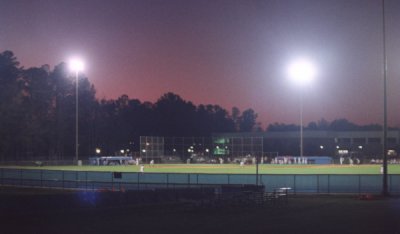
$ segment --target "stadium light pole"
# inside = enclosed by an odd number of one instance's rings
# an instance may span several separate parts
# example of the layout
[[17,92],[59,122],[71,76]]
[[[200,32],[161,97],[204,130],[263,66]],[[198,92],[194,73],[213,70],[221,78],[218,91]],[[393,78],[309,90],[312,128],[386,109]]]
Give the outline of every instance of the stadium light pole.
[[75,159],[78,164],[79,154],[79,136],[78,112],[78,88],[79,72],[83,71],[84,65],[82,60],[77,58],[74,58],[70,60],[69,65],[71,71],[75,72],[75,94],[76,98],[75,115]]
[[390,195],[388,191],[388,183],[387,179],[388,175],[387,164],[387,151],[388,153],[387,146],[387,101],[387,65],[386,42],[386,34],[385,11],[385,0],[382,0],[382,29],[383,51],[383,89],[384,87],[383,94],[384,98],[383,117],[384,117],[383,124],[383,166],[382,164],[383,170],[382,193],[383,196],[388,196]]
[[303,97],[304,87],[309,84],[314,80],[316,73],[316,69],[313,63],[307,59],[302,58],[302,59],[295,60],[295,61],[290,64],[288,70],[289,76],[292,82],[300,86],[300,142],[300,156],[302,159],[303,155]]

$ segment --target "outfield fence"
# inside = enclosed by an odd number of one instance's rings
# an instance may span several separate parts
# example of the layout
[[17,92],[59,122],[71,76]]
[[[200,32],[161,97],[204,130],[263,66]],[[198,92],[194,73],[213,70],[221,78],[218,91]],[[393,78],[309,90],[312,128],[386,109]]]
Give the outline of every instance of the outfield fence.
[[[3,185],[33,187],[92,190],[115,190],[119,191],[132,190],[143,190],[169,188],[205,187],[227,185],[237,185],[256,184],[257,179],[256,175],[248,174],[212,174],[190,173],[147,173],[125,172],[104,172],[82,171],[49,170],[31,169],[22,169],[0,168],[0,184]],[[350,175],[328,174],[309,175],[299,174],[294,175],[268,174],[260,174],[258,179],[259,185],[264,185],[267,192],[273,191],[275,188],[286,187],[291,188],[289,193],[298,194],[304,193],[315,194],[334,194],[338,193],[349,194],[378,193],[382,191],[382,175]],[[388,175],[389,192],[392,194],[400,194],[400,175]]]

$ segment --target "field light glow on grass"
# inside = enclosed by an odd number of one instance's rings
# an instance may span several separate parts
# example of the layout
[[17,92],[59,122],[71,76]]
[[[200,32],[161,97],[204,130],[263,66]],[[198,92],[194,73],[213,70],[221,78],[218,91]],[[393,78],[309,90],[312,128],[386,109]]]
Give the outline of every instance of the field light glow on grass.
[[[373,165],[371,164],[359,165],[288,165],[262,164],[259,167],[259,174],[299,174],[303,175],[310,174],[368,174],[372,175],[380,174],[380,169],[381,165]],[[156,164],[151,166],[145,163],[144,168],[144,173],[178,173],[209,174],[255,174],[256,170],[256,165],[246,165],[242,167],[236,164],[172,164]],[[16,168],[27,169],[50,170],[83,171],[116,172],[139,172],[139,166],[133,165],[126,165],[124,166],[45,166],[41,167],[5,166],[1,168]],[[400,165],[389,165],[388,174],[400,174]]]

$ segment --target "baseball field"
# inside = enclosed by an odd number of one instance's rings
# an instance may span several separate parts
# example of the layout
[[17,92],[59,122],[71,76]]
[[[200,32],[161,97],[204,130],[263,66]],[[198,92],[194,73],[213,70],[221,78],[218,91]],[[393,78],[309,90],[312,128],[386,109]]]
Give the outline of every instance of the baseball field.
[[[258,168],[259,174],[381,174],[381,165],[375,164],[351,165],[337,165],[333,164],[327,165],[297,165],[293,164],[289,165],[263,164],[260,164]],[[156,164],[154,165],[144,164],[144,173],[197,173],[220,174],[256,174],[256,165],[246,165],[242,166],[235,164]],[[134,165],[100,166],[85,166],[43,166],[39,167],[35,166],[0,166],[0,168],[13,168],[30,169],[53,170],[86,171],[101,171],[124,172],[139,172],[141,167]],[[395,164],[391,165],[388,165],[388,174],[400,174],[400,165]]]

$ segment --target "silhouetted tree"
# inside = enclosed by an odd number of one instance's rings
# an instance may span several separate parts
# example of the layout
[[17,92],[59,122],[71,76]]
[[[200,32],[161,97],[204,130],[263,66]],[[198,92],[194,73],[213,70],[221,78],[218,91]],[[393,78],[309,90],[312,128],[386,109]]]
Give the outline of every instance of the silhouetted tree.
[[2,161],[12,156],[14,160],[20,153],[18,146],[18,144],[21,140],[23,130],[23,126],[20,125],[24,117],[23,114],[23,110],[21,106],[22,100],[22,86],[24,85],[21,79],[21,68],[19,67],[19,63],[14,55],[11,51],[5,51],[0,54],[0,127],[0,156]]
[[95,117],[96,107],[97,101],[95,95],[96,95],[96,91],[94,87],[89,81],[86,77],[79,77],[78,91],[79,93],[79,106],[78,110],[79,120],[79,153],[83,155],[93,155],[95,151],[96,146],[95,141]]
[[54,129],[53,131],[54,123],[54,115],[52,83],[50,77],[49,66],[45,65],[40,68],[33,68],[23,71],[23,75],[22,78],[24,82],[23,89],[23,99],[22,106],[25,112],[24,119],[22,123],[24,127],[24,138],[20,145],[21,148],[25,150],[25,157],[29,158],[35,155],[40,155],[44,157],[51,157],[54,153]]
[[54,94],[54,110],[55,114],[54,118],[55,144],[54,148],[55,148],[54,153],[56,158],[63,158],[68,157],[72,158],[75,153],[75,93],[74,78],[69,74],[67,64],[63,63],[57,65],[50,74],[50,80],[51,78]]
[[239,131],[240,129],[240,118],[241,112],[238,107],[233,107],[231,111],[231,116],[233,123],[234,121],[235,127],[235,131]]
[[332,121],[329,126],[329,129],[335,131],[344,131],[359,130],[359,126],[358,126],[355,124],[350,122],[346,119],[339,119]]
[[317,126],[318,124],[318,129],[321,130],[328,130],[329,128],[330,123],[326,120],[322,118],[322,119],[319,120]]
[[155,104],[155,113],[158,118],[157,123],[160,135],[167,136],[189,136],[193,135],[194,130],[195,118],[195,113],[196,107],[190,102],[183,100],[180,96],[173,93],[165,93]]
[[246,109],[239,118],[239,130],[242,132],[249,132],[255,130],[255,128],[257,124],[256,120],[257,118],[257,114],[251,109]]
[[282,123],[276,123],[268,125],[267,130],[268,131],[299,131],[300,127],[297,125],[291,124],[287,124],[289,125]]

